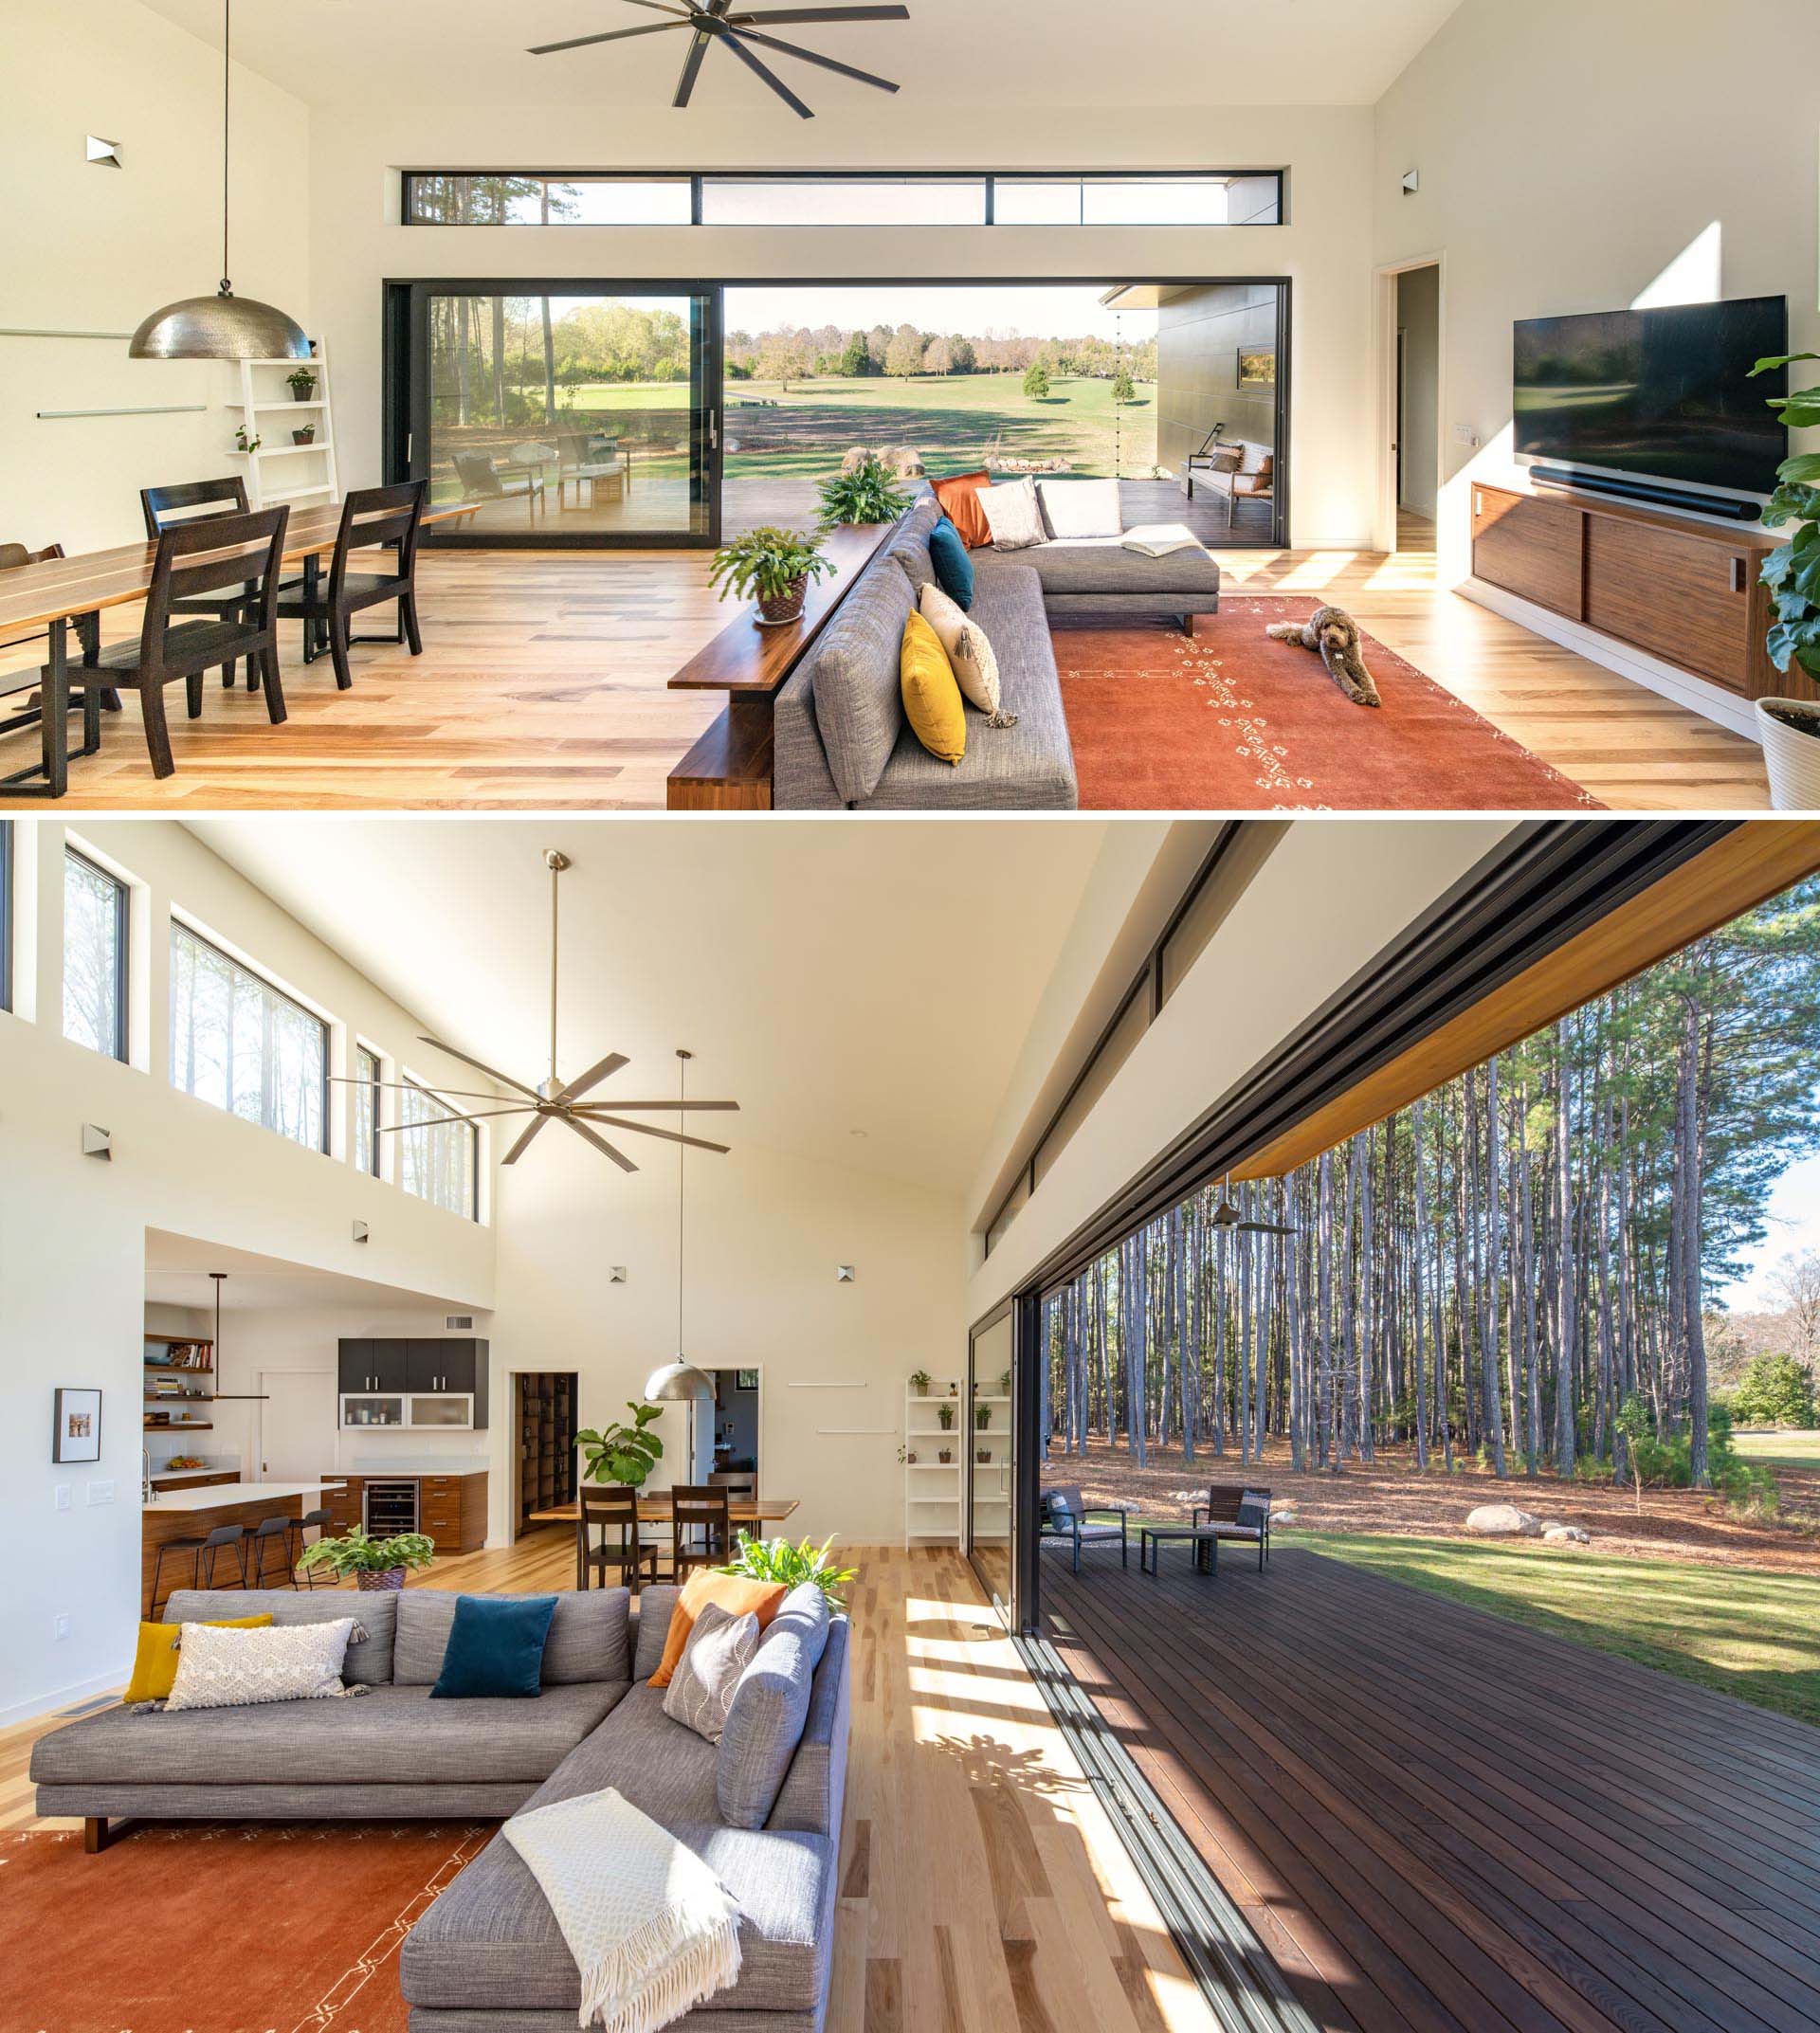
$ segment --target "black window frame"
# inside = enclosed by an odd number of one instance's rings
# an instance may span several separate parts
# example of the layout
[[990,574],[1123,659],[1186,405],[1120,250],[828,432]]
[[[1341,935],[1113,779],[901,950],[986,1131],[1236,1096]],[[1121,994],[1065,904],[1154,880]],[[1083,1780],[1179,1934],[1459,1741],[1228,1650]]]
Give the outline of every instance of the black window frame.
[[[477,1121],[422,1080],[401,1067],[400,1076],[403,1085],[451,1116],[459,1116],[466,1125],[469,1134],[469,1192],[471,1205],[469,1209],[445,1208],[428,1196],[410,1192],[401,1176],[392,1181],[410,1197],[422,1200],[424,1204],[481,1225],[482,1221],[482,1132]],[[401,1126],[397,1133],[401,1139],[409,1137],[414,1129],[432,1127],[428,1124]]]
[[[74,861],[112,888],[115,926],[114,1040],[104,1055],[122,1064],[129,1062],[130,910],[130,887],[127,881],[66,839],[64,843],[64,862]],[[67,925],[65,921],[63,959],[67,966]],[[8,912],[9,932],[11,913]]]
[[13,1005],[13,950],[16,917],[14,903],[15,864],[13,821],[0,818],[0,1010],[11,1011]]
[[[1174,229],[1193,231],[1252,229],[1288,225],[1289,174],[1286,164],[1249,169],[1228,166],[1192,169],[1066,168],[1002,170],[962,168],[912,172],[872,169],[779,170],[768,167],[701,171],[616,169],[579,171],[527,167],[428,167],[400,170],[399,224],[414,227],[480,227],[590,226],[591,222],[570,221],[446,220],[414,216],[416,184],[432,179],[505,178],[546,184],[662,183],[689,186],[689,226],[703,227],[706,187],[719,182],[789,184],[854,183],[982,185],[983,211],[979,228],[997,227],[997,185],[1080,182],[1083,188],[1098,180],[1133,184],[1196,184],[1221,180],[1275,181],[1278,195],[1274,217],[1265,220],[1248,219],[1218,226],[1186,224]],[[1105,231],[1170,229],[1171,222],[1135,222],[1128,227],[1073,221],[1014,227],[1010,229],[1039,231],[1061,229]],[[812,222],[773,220],[720,225],[716,230],[811,226]],[[903,222],[902,230],[978,230],[937,222]],[[592,230],[678,230],[675,225],[655,227],[592,224]]]
[[[262,984],[266,989],[318,1025],[322,1036],[319,1116],[321,1130],[319,1143],[313,1145],[285,1135],[269,1124],[256,1121],[249,1125],[278,1135],[298,1149],[331,1155],[330,1110],[332,1096],[330,1066],[331,1027],[329,1020],[281,986],[261,969],[233,955],[188,919],[173,913],[170,921],[172,939],[180,932],[229,966]],[[215,1105],[171,1081],[173,1091],[210,1106]],[[234,1115],[230,1108],[218,1112]]]
[[[363,1088],[370,1096],[371,1119],[368,1130],[366,1175],[376,1180],[382,1178],[381,1108],[383,1092],[383,1055],[355,1038],[355,1048],[356,1066],[362,1077],[356,1083],[356,1092]],[[371,1065],[371,1075],[367,1078],[367,1067]]]

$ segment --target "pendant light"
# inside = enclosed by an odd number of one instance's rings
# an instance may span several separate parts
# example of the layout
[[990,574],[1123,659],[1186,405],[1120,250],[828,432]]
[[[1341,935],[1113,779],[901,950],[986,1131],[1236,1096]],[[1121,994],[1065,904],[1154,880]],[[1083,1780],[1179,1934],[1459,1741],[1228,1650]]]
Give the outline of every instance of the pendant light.
[[[688,1406],[687,1470],[680,1479],[687,1482],[694,1478],[695,1405],[715,1398],[714,1378],[686,1360],[683,1352],[684,1240],[684,1171],[686,1144],[678,1143],[678,1250],[677,1353],[673,1360],[653,1372],[646,1382],[644,1396],[649,1402],[686,1402]],[[683,1118],[686,1095],[686,1065],[693,1054],[679,1048],[679,1123]]]
[[223,272],[216,296],[187,298],[165,305],[147,318],[135,332],[129,345],[129,357],[173,359],[310,359],[309,340],[299,325],[282,310],[259,300],[235,297],[228,275],[230,57],[230,0],[224,0],[223,184]]

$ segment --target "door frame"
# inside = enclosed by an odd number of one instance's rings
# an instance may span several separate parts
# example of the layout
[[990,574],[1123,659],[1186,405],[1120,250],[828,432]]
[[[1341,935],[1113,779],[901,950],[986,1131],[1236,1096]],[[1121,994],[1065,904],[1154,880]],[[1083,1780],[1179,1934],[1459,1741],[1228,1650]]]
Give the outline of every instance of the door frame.
[[1374,270],[1375,478],[1372,542],[1374,552],[1395,554],[1398,523],[1397,450],[1393,447],[1398,437],[1400,349],[1397,312],[1397,278],[1404,274],[1430,267],[1437,269],[1436,479],[1436,542],[1439,549],[1446,436],[1443,422],[1447,413],[1447,285],[1446,250],[1378,265]]
[[[265,1435],[267,1379],[279,1375],[322,1379],[328,1386],[330,1419],[330,1454],[337,1457],[339,1445],[339,1377],[336,1370],[294,1366],[261,1368],[259,1372],[261,1395],[255,1411],[254,1429],[254,1461],[247,1464],[258,1468],[257,1479],[265,1479]],[[327,1475],[337,1464],[333,1460],[319,1464],[312,1473]]]

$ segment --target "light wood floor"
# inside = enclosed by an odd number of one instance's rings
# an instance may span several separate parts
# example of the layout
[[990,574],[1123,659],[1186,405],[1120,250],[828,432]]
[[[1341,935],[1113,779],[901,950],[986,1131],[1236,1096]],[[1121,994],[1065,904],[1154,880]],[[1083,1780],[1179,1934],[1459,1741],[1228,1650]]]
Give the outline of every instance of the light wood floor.
[[[963,1561],[950,1551],[850,1550],[862,1577],[849,1595],[854,1625],[852,1739],[828,2025],[831,2033],[1209,2033],[1214,2025],[1131,1863]],[[425,1579],[438,1588],[516,1591],[573,1586],[573,1541],[565,1531],[537,1534],[512,1550],[441,1561]],[[26,1770],[31,1742],[57,1722],[50,1717],[0,1733],[0,1828],[37,1826]]]
[[[502,553],[426,551],[418,564],[426,655],[413,661],[400,645],[355,647],[353,690],[337,694],[327,659],[303,666],[295,625],[283,626],[287,723],[271,728],[260,699],[209,685],[200,721],[186,721],[178,687],[168,702],[177,773],[160,785],[151,775],[134,698],[105,722],[102,753],[72,764],[69,808],[191,810],[235,808],[662,809],[667,771],[721,707],[720,695],[668,692],[665,681],[729,619],[708,586],[704,553]],[[1614,809],[1725,810],[1766,808],[1767,781],[1755,745],[1454,594],[1438,591],[1424,526],[1410,520],[1397,554],[1238,549],[1219,554],[1228,591],[1304,594],[1347,606],[1371,632]],[[0,771],[25,759],[25,735],[6,742]],[[137,627],[136,608],[109,618],[114,634]]]

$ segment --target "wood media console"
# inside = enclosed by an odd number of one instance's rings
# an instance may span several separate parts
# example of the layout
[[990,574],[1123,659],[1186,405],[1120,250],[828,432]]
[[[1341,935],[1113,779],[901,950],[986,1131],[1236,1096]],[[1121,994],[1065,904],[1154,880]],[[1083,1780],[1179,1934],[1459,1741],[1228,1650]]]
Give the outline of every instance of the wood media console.
[[1471,491],[1473,574],[1478,579],[1713,685],[1745,703],[1767,695],[1820,698],[1820,686],[1797,672],[1777,673],[1764,646],[1772,617],[1769,595],[1759,581],[1762,559],[1780,540],[1762,533],[1692,521],[1642,507],[1572,492],[1531,493],[1476,482]]

